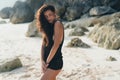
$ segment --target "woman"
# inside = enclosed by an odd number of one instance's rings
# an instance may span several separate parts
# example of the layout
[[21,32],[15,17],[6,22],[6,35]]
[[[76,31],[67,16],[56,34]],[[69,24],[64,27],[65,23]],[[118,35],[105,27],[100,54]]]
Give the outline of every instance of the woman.
[[63,25],[59,19],[58,21],[57,15],[56,15],[54,6],[45,4],[37,11],[36,19],[37,17],[37,26],[38,30],[42,33],[43,41],[42,40],[41,55],[41,61],[42,65],[41,67],[43,74],[40,80],[56,80],[56,77],[61,70],[63,66],[63,61],[62,57],[63,58],[61,50],[63,44],[64,38],[64,29]]

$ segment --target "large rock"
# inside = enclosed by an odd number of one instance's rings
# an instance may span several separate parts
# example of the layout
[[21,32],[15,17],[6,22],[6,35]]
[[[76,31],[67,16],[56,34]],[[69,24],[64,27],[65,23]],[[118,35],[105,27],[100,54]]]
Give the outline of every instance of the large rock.
[[[103,17],[105,18],[101,18],[97,23],[95,26],[95,28],[90,32],[89,37],[95,42],[99,44],[99,46],[109,49],[120,49],[120,13],[116,13],[109,16],[104,17],[106,16]],[[106,22],[103,22],[104,21]]]
[[16,58],[8,58],[4,60],[0,61],[0,72],[4,72],[13,70],[17,68],[22,67],[22,63],[21,63],[20,59],[15,57]]
[[13,7],[15,11],[14,12],[10,18],[10,21],[15,24],[19,23],[23,23],[32,21],[34,18],[34,13],[31,9],[27,4],[27,3],[19,1],[17,1],[14,5],[14,7]]
[[91,0],[66,0],[66,2],[68,5],[69,8],[70,6],[77,7],[82,7],[83,8],[82,13],[84,13],[88,12],[91,7],[92,7],[93,1]]
[[[51,4],[55,6],[57,14],[63,19],[67,20],[68,21],[74,20],[80,18],[83,14],[87,14],[92,7],[101,6],[107,6],[110,8],[105,8],[102,12],[102,14],[100,11],[100,15],[108,13],[109,12],[110,14],[113,9],[118,10],[120,10],[119,3],[120,5],[120,0],[113,0],[115,1],[111,0],[63,0],[65,1],[59,0],[25,0],[25,2],[22,2],[18,1],[14,4],[18,6],[14,6],[14,7],[13,11],[8,9],[5,10],[8,10],[4,13],[6,14],[2,14],[3,16],[6,15],[5,18],[9,18],[10,17],[8,13],[10,11],[12,11],[12,15],[13,14],[10,20],[11,20],[12,23],[22,23],[32,21],[34,17],[34,15],[38,9],[39,8],[45,3],[46,4]],[[99,9],[101,9],[100,7]],[[15,8],[15,12],[14,10]]]
[[72,24],[66,22],[64,25],[65,30],[66,29],[69,28],[72,29],[70,28],[75,28],[76,26],[74,23]]
[[0,24],[6,24],[8,22],[4,21],[0,21]]
[[[68,7],[66,13],[65,12],[65,17],[64,18],[69,21],[74,20],[80,18],[80,17],[82,14],[83,8],[81,7]],[[78,14],[78,12],[79,12],[79,13]]]
[[78,28],[81,27],[88,27],[92,25],[90,24],[92,24],[95,19],[96,21],[96,17],[92,17],[88,18],[83,18],[75,20],[76,21],[66,22],[64,23],[64,27],[65,29],[78,27]]
[[55,7],[57,15],[61,17],[62,18],[65,13],[66,9],[66,5],[67,6],[65,1],[59,0],[54,1],[56,0],[47,0],[43,3],[53,5]]
[[92,5],[93,7],[97,6],[101,6],[102,5],[101,1],[102,2],[101,0],[92,0]]
[[34,13],[39,9],[41,5],[44,5],[42,4],[46,1],[44,0],[26,0],[25,2],[27,3]]
[[71,1],[66,1],[67,5],[68,4],[65,14],[64,18],[69,21],[74,20],[79,18],[85,13],[89,11],[89,9],[93,6],[90,4],[92,4],[91,0],[75,0],[73,1],[69,0]]
[[99,0],[101,4],[105,6],[109,6],[116,10],[120,10],[119,4],[120,6],[120,0]]
[[0,17],[4,19],[10,18],[11,14],[13,14],[14,10],[14,9],[10,7],[7,7],[3,8],[0,12]]
[[30,24],[26,33],[26,36],[29,37],[37,37],[35,36],[41,37],[40,31],[39,33],[36,26],[36,20],[32,21],[34,22],[30,22],[32,23]]
[[[69,21],[70,20],[74,20],[79,18],[84,14],[88,12],[92,7],[101,6],[107,6],[109,7],[105,7],[103,11],[103,9],[102,7],[103,12],[102,10],[102,14],[110,13],[114,12],[114,8],[116,10],[120,10],[119,6],[120,2],[119,0],[113,0],[115,1],[111,0],[63,0],[65,1],[57,0],[47,0],[44,2],[54,5],[56,8],[57,12],[61,17],[61,18],[65,19]],[[101,10],[101,8],[99,9]]]
[[[119,11],[120,9],[119,4],[120,6],[120,0],[63,0],[65,1],[59,0],[25,0],[25,2],[22,2],[18,1],[14,4],[19,6],[16,7],[20,6],[18,7],[20,8],[16,10],[16,8],[14,13],[14,11],[7,9],[6,8],[7,12],[7,14],[5,11],[5,14],[1,14],[4,16],[6,14],[8,15],[4,18],[9,18],[10,16],[8,14],[9,11],[12,11],[12,12],[15,16],[11,18],[11,21],[15,23],[19,23],[32,21],[34,17],[29,18],[31,17],[28,16],[33,16],[36,12],[38,9],[39,8],[45,3],[47,4],[51,4],[55,6],[57,14],[62,18],[68,20],[68,21],[70,20],[74,20],[80,18],[83,14],[87,14],[92,7],[101,6],[107,6]],[[109,10],[110,8],[105,8],[105,10],[102,14]],[[23,15],[25,18],[24,20],[22,17]],[[21,14],[18,13],[23,13]],[[26,16],[27,13],[27,18]]]
[[90,48],[90,46],[83,42],[82,41],[82,40],[78,38],[75,38],[71,39],[71,40],[67,45],[67,47],[79,47],[86,48]]
[[110,7],[104,6],[97,6],[99,7],[94,7],[90,10],[89,14],[92,16],[100,16],[105,14],[109,14],[115,12],[115,10]]
[[114,57],[110,56],[106,58],[106,61],[116,61],[118,60]]
[[118,11],[120,11],[120,6],[119,8],[120,2],[120,0],[113,0],[115,1],[112,0],[112,1],[109,5],[114,9]]
[[82,36],[86,34],[80,29],[76,30],[75,30],[76,29],[72,30],[69,34],[69,36]]
[[78,26],[76,28],[75,26],[75,31],[78,30],[85,32],[88,32],[89,31],[86,27]]
[[84,27],[78,27],[78,26],[74,28],[69,34],[69,36],[81,36],[85,35],[85,33],[83,33],[88,31],[89,30]]
[[56,9],[57,14],[62,18],[68,20],[69,21],[74,20],[80,18],[81,15],[89,11],[89,10],[92,6],[91,3],[92,5],[92,1],[90,0],[63,0],[65,1],[59,0],[54,1],[56,0],[46,0],[45,3],[54,5]]
[[110,15],[106,15],[96,18],[92,19],[90,25],[88,26],[93,26],[97,24],[99,24],[101,26],[107,23],[113,19],[116,18],[120,18],[120,12],[115,12],[117,13],[114,13]]

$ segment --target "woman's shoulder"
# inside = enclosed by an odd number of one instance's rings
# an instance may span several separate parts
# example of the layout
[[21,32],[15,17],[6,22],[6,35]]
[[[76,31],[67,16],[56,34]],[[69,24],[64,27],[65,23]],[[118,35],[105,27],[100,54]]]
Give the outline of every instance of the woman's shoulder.
[[54,24],[62,24],[62,20],[60,19],[56,19],[54,22]]
[[54,24],[54,26],[63,26],[62,22],[60,20],[56,20]]
[[54,24],[54,28],[57,27],[59,29],[63,29],[64,28],[62,22],[60,20],[56,20]]

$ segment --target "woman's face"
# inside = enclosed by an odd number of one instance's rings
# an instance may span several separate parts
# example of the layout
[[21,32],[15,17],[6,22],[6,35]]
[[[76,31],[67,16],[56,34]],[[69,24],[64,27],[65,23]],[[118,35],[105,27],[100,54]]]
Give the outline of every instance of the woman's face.
[[54,21],[56,17],[55,12],[50,11],[52,10],[48,10],[44,12],[44,15],[46,19],[47,19],[49,23],[53,23],[53,21]]

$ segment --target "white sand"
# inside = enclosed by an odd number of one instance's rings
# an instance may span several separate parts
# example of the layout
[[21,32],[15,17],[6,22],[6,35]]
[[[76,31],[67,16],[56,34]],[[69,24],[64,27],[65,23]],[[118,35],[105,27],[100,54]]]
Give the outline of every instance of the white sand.
[[[62,49],[64,62],[64,66],[60,74],[58,75],[57,80],[120,80],[120,52],[117,50],[107,50],[99,47],[89,39],[86,36],[80,37],[83,41],[93,47],[88,49],[82,48],[67,48],[66,46],[72,37],[68,37],[68,34],[70,30],[66,29],[68,30],[65,30],[65,39],[64,44]],[[41,38],[34,37],[34,38],[25,37],[25,34],[28,28],[28,25],[29,23],[15,25],[8,22],[7,24],[0,24],[0,59],[4,59],[7,57],[12,57],[16,56],[20,58],[23,64],[23,68],[19,68],[9,72],[0,73],[0,80],[40,80],[40,52],[41,42]],[[118,60],[116,61],[106,61],[107,57],[109,57],[110,56],[114,57]]]

